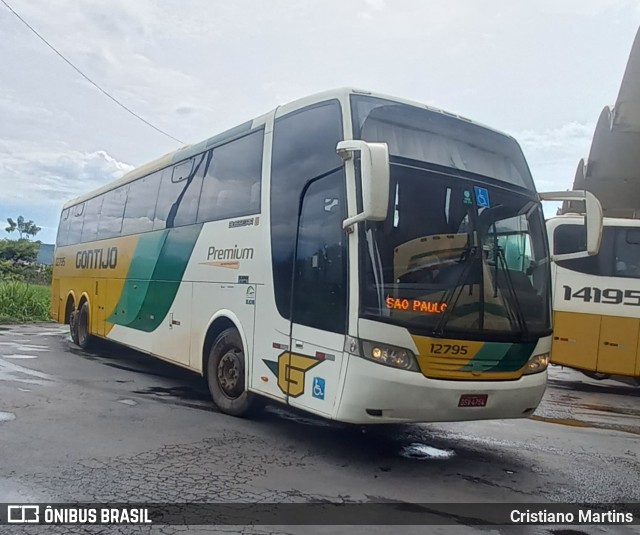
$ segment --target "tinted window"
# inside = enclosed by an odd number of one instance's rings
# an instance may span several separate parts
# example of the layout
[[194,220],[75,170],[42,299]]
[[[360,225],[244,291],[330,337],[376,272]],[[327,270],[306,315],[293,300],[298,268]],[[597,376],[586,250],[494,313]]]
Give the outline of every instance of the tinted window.
[[153,224],[156,204],[160,182],[161,172],[157,172],[151,175],[132,182],[128,185],[128,192],[122,229],[122,235],[126,235],[150,231],[153,229]]
[[99,220],[101,208],[104,197],[105,196],[101,195],[92,199],[91,199],[86,202],[84,218],[84,222],[82,230],[81,239],[82,242],[87,242],[96,240]]
[[568,254],[583,251],[586,249],[586,230],[584,225],[574,224],[569,225],[561,225],[557,227],[554,232],[554,254]]
[[67,244],[68,233],[71,220],[71,214],[70,209],[64,209],[61,215],[56,242],[57,246],[63,246]]
[[213,155],[204,180],[197,220],[199,222],[223,219],[258,213],[260,209],[260,192],[264,130],[260,130],[249,135],[213,149]]
[[187,174],[185,172],[188,167],[181,169],[175,168],[173,182],[178,183],[182,182],[182,190],[179,197],[178,202],[174,208],[175,216],[168,226],[177,226],[193,224],[196,220],[203,178],[208,162],[211,157],[211,151],[209,151],[191,159],[193,165]]
[[353,112],[354,138],[374,142],[386,142],[392,155],[433,163],[446,167],[459,169],[504,181],[514,185],[534,190],[533,180],[521,149],[514,139],[481,126],[448,114],[388,100],[358,95],[353,95],[351,99]]
[[311,184],[305,194],[301,216],[296,262],[295,296],[293,322],[338,333],[345,333],[346,321],[346,262],[344,236],[341,223],[346,217],[343,174],[341,170]]
[[127,196],[128,185],[125,185],[105,193],[98,228],[98,239],[106,239],[120,236],[122,227],[123,217]]
[[71,208],[71,212],[72,212],[67,241],[67,244],[72,244],[79,243],[81,239],[84,215],[84,211],[85,203],[82,203]]
[[336,152],[336,145],[343,138],[340,105],[337,100],[302,110],[275,120],[271,177],[271,220],[272,264],[276,302],[280,314],[286,318],[290,316],[290,299],[297,217],[301,193],[305,184],[312,179],[341,167],[342,163]]
[[[613,260],[614,256],[615,227],[604,227],[599,254],[583,258],[557,262],[560,267],[587,274],[603,276],[612,276],[614,264]],[[586,233],[584,225],[574,224],[563,224],[555,228],[553,237],[554,247],[554,254],[566,254],[586,250]]]
[[633,278],[640,278],[640,229],[632,228],[616,227],[614,276]]
[[195,223],[196,219],[198,200],[202,180],[201,176],[207,156],[207,152],[194,158],[192,162],[182,162],[176,166],[165,169],[162,173],[162,178],[158,198],[153,229],[172,228],[176,226],[186,225]]

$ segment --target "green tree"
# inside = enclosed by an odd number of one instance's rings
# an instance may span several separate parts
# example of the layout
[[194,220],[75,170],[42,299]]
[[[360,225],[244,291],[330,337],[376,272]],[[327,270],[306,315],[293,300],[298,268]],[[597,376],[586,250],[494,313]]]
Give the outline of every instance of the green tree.
[[19,239],[22,240],[25,236],[28,240],[30,236],[34,237],[42,229],[36,225],[33,220],[25,221],[24,216],[19,216],[15,222],[12,218],[8,218],[7,221],[9,225],[5,228],[6,232],[11,233],[17,230],[19,234]]
[[36,260],[40,246],[40,242],[32,242],[26,239],[15,240],[5,239],[0,239],[0,261],[5,261],[15,263],[32,263]]

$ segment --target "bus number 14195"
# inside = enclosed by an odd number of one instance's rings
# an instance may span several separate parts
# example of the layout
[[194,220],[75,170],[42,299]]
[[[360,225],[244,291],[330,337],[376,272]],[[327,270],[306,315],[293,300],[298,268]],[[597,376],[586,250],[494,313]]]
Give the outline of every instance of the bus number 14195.
[[595,287],[584,287],[574,292],[570,286],[564,284],[564,301],[570,301],[576,299],[582,300],[585,302],[619,305],[620,304],[632,306],[640,306],[640,290],[625,290],[613,288],[602,289]]

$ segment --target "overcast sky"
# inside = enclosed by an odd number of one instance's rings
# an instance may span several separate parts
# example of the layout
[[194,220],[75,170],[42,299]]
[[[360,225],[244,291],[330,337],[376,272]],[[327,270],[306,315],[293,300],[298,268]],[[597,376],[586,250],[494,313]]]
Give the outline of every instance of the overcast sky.
[[[537,0],[533,3],[508,0],[268,0],[108,0],[7,0],[11,6],[86,74],[143,117],[185,142],[196,142],[304,95],[336,87],[354,86],[420,101],[477,120],[515,136],[523,146],[539,190],[570,188],[579,159],[587,156],[595,124],[603,106],[614,103],[640,19],[640,2],[628,0]],[[0,220],[21,214],[44,227],[38,237],[47,244],[54,241],[60,207],[67,200],[112,180],[131,169],[180,146],[123,111],[79,76],[0,3]]]

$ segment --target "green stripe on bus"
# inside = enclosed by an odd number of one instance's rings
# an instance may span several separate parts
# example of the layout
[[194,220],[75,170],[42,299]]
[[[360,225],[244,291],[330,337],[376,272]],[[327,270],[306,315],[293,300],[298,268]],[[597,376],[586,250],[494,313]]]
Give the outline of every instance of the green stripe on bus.
[[460,370],[465,371],[504,372],[512,372],[521,369],[526,363],[530,357],[535,346],[535,342],[529,343],[508,343],[486,342],[482,347],[466,365],[461,367]]
[[127,275],[127,279],[122,290],[118,303],[107,321],[120,325],[128,325],[137,318],[148,291],[149,284],[151,280],[169,231],[164,230],[140,235]]
[[[152,332],[160,325],[166,316],[175,298],[192,252],[201,230],[203,224],[197,224],[163,231],[164,237],[160,248],[157,252],[157,258],[141,304],[134,318],[127,323],[114,322],[143,332]],[[138,245],[134,256],[151,254],[160,243],[152,242]],[[123,303],[132,298],[124,294],[133,291],[133,287],[126,284],[120,299]],[[138,252],[138,246],[143,248]]]
[[524,366],[531,356],[536,345],[535,341],[528,343],[514,343],[506,354],[495,367],[486,371],[502,371],[506,372],[519,370]]

